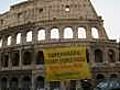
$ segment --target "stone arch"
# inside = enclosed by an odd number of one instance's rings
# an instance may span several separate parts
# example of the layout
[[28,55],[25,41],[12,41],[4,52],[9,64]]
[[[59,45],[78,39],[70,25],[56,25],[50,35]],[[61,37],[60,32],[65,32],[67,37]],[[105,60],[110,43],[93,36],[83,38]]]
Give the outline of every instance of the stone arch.
[[6,77],[3,77],[1,80],[1,90],[7,90],[7,87],[8,81]]
[[17,33],[16,38],[16,44],[20,44],[21,42],[21,33]]
[[64,30],[64,39],[72,39],[73,37],[73,29],[70,27],[65,27]]
[[[83,90],[93,90],[91,80],[85,79],[80,81],[82,82],[81,83]],[[75,88],[75,90],[76,90],[76,89]]]
[[98,63],[102,63],[103,61],[103,54],[102,50],[98,49],[97,49],[94,51],[95,55],[95,62]]
[[99,37],[98,29],[96,27],[92,27],[91,29],[92,33],[91,31],[92,35],[92,36],[94,39],[98,39]]
[[116,61],[115,58],[115,54],[114,50],[110,49],[108,51],[108,61],[112,63]]
[[98,81],[104,80],[105,78],[106,77],[102,74],[97,74],[96,79]]
[[44,85],[45,81],[44,77],[40,76],[38,76],[35,81],[35,86],[36,84],[35,88],[36,86],[36,90],[39,90],[44,88]]
[[83,27],[78,27],[78,38],[83,39],[87,38],[86,37],[86,29]]
[[22,86],[22,90],[31,90],[31,84],[32,86],[31,78],[28,76],[24,76],[22,80],[22,84],[21,82]]
[[26,42],[32,42],[32,31],[28,31],[26,34]]
[[38,41],[45,40],[46,38],[44,37],[46,37],[45,33],[45,29],[40,29],[39,31],[38,29],[38,33],[37,37]]
[[12,53],[12,66],[19,66],[19,60],[20,56],[19,55],[19,51],[16,51]]
[[38,64],[44,64],[44,55],[43,51],[38,51],[36,59],[36,64],[40,65]]
[[32,59],[32,53],[29,51],[25,51],[23,54],[23,65],[31,65]]
[[77,84],[76,80],[70,80],[70,85],[69,90],[76,90],[76,86]]
[[8,36],[7,39],[7,44],[8,46],[11,45],[12,41],[12,36]]
[[14,77],[10,80],[10,90],[18,90],[19,89],[19,85],[18,87],[19,83],[18,78]]
[[8,67],[9,61],[9,54],[7,52],[6,54],[2,54],[1,63],[2,67],[6,67],[4,68]]
[[51,33],[50,37],[51,35],[51,39],[59,39],[59,29],[57,28],[52,28],[51,31],[50,35]]

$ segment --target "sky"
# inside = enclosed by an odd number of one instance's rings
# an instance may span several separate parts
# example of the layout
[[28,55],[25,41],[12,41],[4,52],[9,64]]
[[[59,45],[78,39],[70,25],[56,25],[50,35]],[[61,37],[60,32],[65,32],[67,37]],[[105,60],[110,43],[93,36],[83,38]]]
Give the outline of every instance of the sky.
[[[120,37],[120,0],[91,0],[92,4],[94,5],[95,9],[96,10],[98,15],[103,17],[104,22],[104,26],[108,36],[110,39],[117,39],[117,41]],[[5,11],[9,10],[10,5],[11,5],[24,1],[28,1],[26,0],[0,0],[0,13],[4,13]]]

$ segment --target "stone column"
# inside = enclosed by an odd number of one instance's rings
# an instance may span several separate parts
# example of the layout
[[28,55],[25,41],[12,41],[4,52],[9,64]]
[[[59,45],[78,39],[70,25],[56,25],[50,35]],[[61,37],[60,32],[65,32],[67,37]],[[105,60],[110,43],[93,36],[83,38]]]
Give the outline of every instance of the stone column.
[[46,41],[49,41],[50,39],[50,30],[47,29],[49,29],[48,27],[45,31],[45,37]]
[[32,75],[32,86],[31,90],[35,90],[35,77],[33,73]]
[[60,40],[63,40],[64,36],[64,32],[62,27],[59,27],[59,34]]
[[86,34],[87,40],[91,40],[92,39],[91,28],[90,26],[86,25]]
[[78,32],[77,27],[73,27],[73,37],[76,41],[78,38]]
[[19,53],[20,58],[19,61],[19,65],[22,69],[22,55],[23,51],[22,53],[22,48],[20,48]]
[[108,56],[108,49],[106,48],[105,47],[103,51],[102,49],[103,53],[103,63],[108,64],[109,63]]
[[11,69],[12,67],[12,61],[11,56],[11,52],[9,52],[8,55],[9,59],[8,60],[8,68]]
[[78,80],[76,82],[77,86],[76,84],[76,90],[83,90],[82,87],[81,82],[82,81]]
[[[33,43],[37,43],[38,40],[38,32],[37,29],[35,28],[35,30],[32,31],[34,33],[32,34],[32,38],[33,40],[32,41]],[[33,28],[34,29],[34,28]]]
[[65,86],[64,81],[61,81],[61,90],[66,90]]
[[25,44],[26,42],[26,32],[22,32],[21,35],[21,44]]
[[48,86],[50,86],[48,81],[45,81],[45,87],[44,85],[45,90],[50,90],[50,87]]
[[95,57],[94,53],[94,50],[92,50],[91,46],[88,51],[89,53],[89,57],[90,63],[92,66],[95,65],[95,60],[94,55]]
[[16,43],[16,36],[13,32],[12,36],[11,45],[15,45]]

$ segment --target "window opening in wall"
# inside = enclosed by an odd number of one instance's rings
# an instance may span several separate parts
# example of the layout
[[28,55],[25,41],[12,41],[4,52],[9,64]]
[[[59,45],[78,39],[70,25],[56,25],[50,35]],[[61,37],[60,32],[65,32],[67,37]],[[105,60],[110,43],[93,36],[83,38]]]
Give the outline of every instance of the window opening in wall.
[[113,50],[109,50],[108,53],[108,60],[111,62],[115,62],[115,52]]
[[2,18],[0,21],[1,25],[5,24],[4,23],[4,20]]
[[10,81],[10,90],[18,90],[19,89],[18,84],[18,79],[14,77],[14,79],[13,77]]
[[26,37],[26,42],[32,42],[32,31],[28,31],[30,32],[27,32]]
[[1,80],[1,90],[7,90],[8,89],[7,86],[8,81],[7,78],[3,77]]
[[39,30],[38,33],[38,41],[45,40],[45,30],[41,29],[43,30]]
[[22,80],[22,89],[20,90],[31,90],[31,84],[32,86],[31,79],[29,76],[25,76]]
[[38,64],[44,64],[44,56],[43,51],[39,51],[37,55],[37,59],[36,64],[40,65]]
[[43,12],[43,8],[40,8],[39,11],[39,13]]
[[98,29],[94,27],[90,30],[92,30],[92,36],[94,39],[98,39],[99,38]]
[[85,28],[81,27],[79,27],[78,30],[78,38],[85,39],[86,37],[86,32]]
[[4,40],[0,39],[0,49],[2,47],[3,41]]
[[40,76],[38,77],[37,77],[36,82],[35,86],[36,84],[36,90],[44,90],[44,77]]
[[18,33],[16,37],[16,44],[20,44],[21,42],[21,33]]
[[12,44],[11,43],[12,36],[8,36],[7,40],[7,44],[8,46]]
[[111,74],[110,77],[111,78],[117,79],[118,77],[118,75],[116,74]]
[[99,74],[96,76],[96,80],[99,82],[103,80],[104,80],[105,77],[103,76],[105,75]]
[[32,56],[31,52],[27,51],[25,53],[24,51],[23,58],[23,65],[30,65],[32,60]]
[[68,5],[65,6],[65,11],[68,12],[70,11],[70,6]]
[[64,30],[64,38],[67,39],[72,39],[73,37],[73,32],[72,28],[68,27],[67,26]]
[[103,52],[102,51],[98,49],[99,50],[95,50],[95,62],[98,63],[102,63],[103,61]]
[[6,67],[4,68],[8,67],[9,55],[7,54],[2,54],[2,60],[1,58],[2,67]]
[[20,56],[19,58],[19,52],[13,52],[12,57],[12,66],[19,66],[19,60]]
[[76,80],[70,80],[70,89],[68,90],[76,90]]
[[51,31],[51,39],[59,39],[59,29],[55,28],[54,27]]

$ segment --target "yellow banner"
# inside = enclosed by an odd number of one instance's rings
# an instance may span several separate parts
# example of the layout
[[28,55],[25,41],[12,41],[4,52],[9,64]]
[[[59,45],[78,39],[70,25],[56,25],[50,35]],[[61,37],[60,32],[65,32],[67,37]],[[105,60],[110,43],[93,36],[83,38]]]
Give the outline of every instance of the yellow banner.
[[62,80],[79,79],[90,79],[91,77],[91,75],[88,64],[87,65],[86,54],[86,47],[83,47],[72,46],[68,47],[64,47],[54,48],[50,48],[44,49],[45,66],[46,79],[47,81]]

